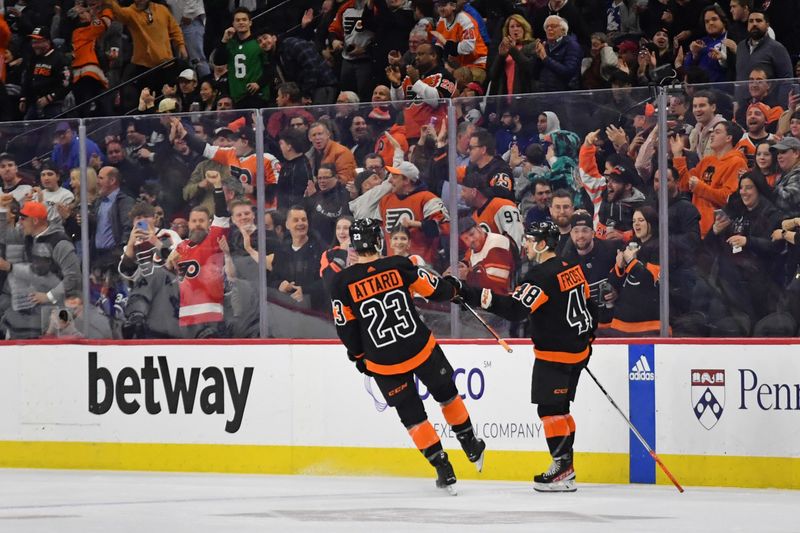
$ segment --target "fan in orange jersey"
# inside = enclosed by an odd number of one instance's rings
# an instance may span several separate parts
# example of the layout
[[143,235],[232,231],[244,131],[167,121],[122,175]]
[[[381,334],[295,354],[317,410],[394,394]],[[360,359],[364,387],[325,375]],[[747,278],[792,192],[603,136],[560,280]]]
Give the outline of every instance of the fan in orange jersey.
[[436,28],[431,34],[444,49],[445,55],[456,60],[459,66],[469,68],[473,74],[473,80],[478,83],[482,83],[486,77],[486,71],[488,48],[479,31],[477,23],[470,15],[458,8],[456,0],[436,0],[439,16]]
[[[178,136],[184,136],[188,145],[195,151],[210,159],[230,167],[231,176],[241,182],[246,196],[255,203],[256,198],[257,156],[254,150],[254,134],[250,128],[246,126],[239,129],[237,138],[232,147],[219,147],[208,144],[192,133],[188,133],[180,124]],[[274,208],[277,204],[275,194],[280,171],[280,163],[274,156],[265,152],[263,158],[265,186],[265,209]]]
[[410,104],[404,109],[405,134],[409,142],[415,142],[420,136],[420,130],[423,125],[431,124],[436,122],[440,124],[446,122],[447,106],[439,103],[440,99],[452,98],[456,88],[453,79],[440,63],[439,57],[433,45],[425,43],[418,46],[414,65],[408,65],[406,70],[407,75],[402,79],[399,67],[391,66],[386,68],[386,74],[391,84],[391,97],[393,101],[411,100]]
[[[89,8],[80,5],[76,5],[78,25],[72,32],[73,58],[72,65],[72,89],[78,105],[98,95],[108,88],[108,81],[103,70],[100,66],[95,50],[96,43],[110,25],[113,17],[111,10],[107,8],[103,9],[98,15]],[[86,116],[89,109],[84,109],[81,115]]]
[[464,202],[473,209],[472,217],[486,232],[508,236],[517,251],[521,250],[524,232],[524,228],[518,207],[513,201],[494,195],[488,183],[482,180],[477,175],[468,175],[463,182],[461,195]]
[[396,167],[385,167],[391,175],[389,179],[393,187],[392,192],[381,199],[379,209],[386,233],[390,233],[396,225],[401,225],[409,229],[410,239],[409,253],[420,255],[428,264],[435,265],[439,246],[439,236],[449,234],[449,214],[441,199],[419,183],[419,171],[416,166],[408,162],[404,162]]
[[6,74],[5,54],[11,39],[11,31],[2,13],[0,13],[0,85],[5,84]]

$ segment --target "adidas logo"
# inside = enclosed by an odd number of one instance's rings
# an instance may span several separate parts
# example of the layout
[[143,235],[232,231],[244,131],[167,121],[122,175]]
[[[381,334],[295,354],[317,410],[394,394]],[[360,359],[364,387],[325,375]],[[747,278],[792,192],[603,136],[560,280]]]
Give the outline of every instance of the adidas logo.
[[640,359],[636,363],[631,369],[629,376],[630,381],[655,381],[655,374],[651,369],[645,355],[641,355]]

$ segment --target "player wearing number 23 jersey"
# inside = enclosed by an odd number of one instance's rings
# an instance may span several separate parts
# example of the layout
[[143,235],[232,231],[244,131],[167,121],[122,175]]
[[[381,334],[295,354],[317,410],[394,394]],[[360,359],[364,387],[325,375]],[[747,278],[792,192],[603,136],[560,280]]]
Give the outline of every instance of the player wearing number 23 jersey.
[[449,281],[413,264],[408,258],[400,256],[381,258],[383,235],[380,220],[358,219],[350,227],[351,244],[358,255],[358,262],[335,275],[331,285],[333,315],[338,334],[359,371],[372,376],[389,406],[393,406],[417,447],[437,471],[436,485],[454,494],[456,478],[447,454],[443,449],[437,432],[429,421],[416,387],[415,377],[426,386],[431,395],[440,405],[445,419],[452,429],[469,459],[481,471],[485,444],[475,436],[469,415],[453,380],[454,371],[432,334],[419,317],[413,302],[414,294],[433,300],[448,301],[456,296],[456,287]]
[[563,260],[554,253],[559,241],[561,231],[550,221],[531,224],[526,233],[525,248],[528,259],[537,263],[510,295],[500,295],[489,290],[463,286],[458,287],[459,293],[468,304],[475,305],[509,320],[518,321],[527,317],[536,359],[533,366],[531,400],[537,407],[553,462],[547,471],[534,477],[534,490],[553,492],[571,492],[576,490],[572,457],[575,434],[575,423],[570,413],[570,404],[574,399],[580,374],[591,353],[591,344],[597,321],[597,309],[594,301],[590,299],[589,286],[580,265]]
[[352,265],[337,275],[333,281],[331,294],[334,318],[339,336],[351,354],[364,357],[367,369],[374,374],[391,375],[411,371],[425,361],[431,354],[436,344],[435,338],[421,319],[413,303],[413,297],[417,295],[431,300],[448,301],[455,295],[453,286],[427,271],[416,266],[407,257],[393,256],[367,263]]

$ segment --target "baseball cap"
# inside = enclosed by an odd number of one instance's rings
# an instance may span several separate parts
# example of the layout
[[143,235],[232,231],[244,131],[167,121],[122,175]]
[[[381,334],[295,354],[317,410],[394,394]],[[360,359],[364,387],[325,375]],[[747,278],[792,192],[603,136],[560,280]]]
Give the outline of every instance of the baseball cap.
[[620,53],[631,52],[635,52],[639,50],[639,45],[635,41],[629,40],[625,40],[618,45],[618,50]]
[[57,125],[54,132],[59,133],[64,132],[71,129],[69,123],[65,121],[60,121]]
[[479,84],[475,82],[471,82],[467,84],[466,88],[473,90],[478,96],[484,96],[485,92],[482,86]]
[[772,108],[768,106],[762,102],[754,102],[749,104],[747,109],[748,111],[752,108],[758,109],[765,117],[767,123],[772,123],[779,119],[783,111],[781,107],[776,107]]
[[361,192],[361,187],[364,182],[373,175],[375,175],[375,172],[368,170],[363,170],[358,173],[354,180],[354,184],[357,191]]
[[42,219],[47,219],[47,209],[45,205],[39,202],[29,201],[24,204],[20,210],[20,214],[28,217]]
[[476,221],[470,216],[461,217],[458,221],[458,231],[460,235],[468,231],[477,225]]
[[173,98],[168,97],[161,100],[158,107],[158,113],[173,112],[177,110],[177,100]]
[[235,136],[234,132],[229,128],[224,127],[220,127],[215,130],[214,129],[213,138],[221,137],[222,136],[228,138],[234,138]]
[[617,181],[624,184],[634,184],[634,179],[630,170],[625,167],[621,165],[618,165],[613,167],[610,171],[605,174],[606,179],[611,180]]
[[388,172],[392,174],[397,174],[405,176],[412,181],[418,181],[420,172],[418,168],[413,164],[404,160],[403,162],[396,166],[398,167],[387,166],[385,167]]
[[15,156],[9,152],[2,152],[4,153],[0,153],[0,162],[5,161],[10,161],[15,162],[16,160]]
[[41,27],[35,27],[29,36],[31,39],[40,40],[45,40],[43,39],[50,40],[50,33],[48,27],[39,26]]
[[771,150],[778,152],[783,152],[789,150],[795,150],[800,151],[800,142],[797,138],[791,137],[784,137],[783,139],[771,147]]
[[487,180],[482,176],[474,172],[468,172],[464,177],[462,184],[463,187],[473,188],[480,189],[488,188],[489,184]]
[[572,227],[584,226],[593,229],[593,221],[592,217],[589,213],[581,211],[574,214],[571,218],[570,222]]
[[190,69],[187,68],[180,72],[179,76],[178,77],[179,79],[183,79],[195,81],[197,80],[197,75],[194,70]]

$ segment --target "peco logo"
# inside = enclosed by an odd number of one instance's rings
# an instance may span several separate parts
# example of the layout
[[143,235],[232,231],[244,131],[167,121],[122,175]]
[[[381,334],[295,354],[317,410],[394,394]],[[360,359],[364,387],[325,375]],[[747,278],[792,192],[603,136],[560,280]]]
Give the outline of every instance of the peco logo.
[[[170,369],[167,356],[145,357],[142,368],[123,367],[116,376],[107,367],[99,366],[97,352],[89,352],[88,362],[89,412],[99,415],[107,413],[115,403],[123,414],[130,415],[137,413],[143,405],[148,414],[155,415],[163,412],[161,399],[165,400],[169,414],[177,414],[179,410],[184,414],[193,414],[199,392],[199,409],[206,415],[219,414],[224,415],[226,408],[226,395],[230,397],[233,413],[232,418],[225,423],[225,432],[235,433],[240,429],[254,371],[254,367],[245,367],[239,385],[234,367],[199,367]],[[200,382],[201,375],[203,379],[202,389]]]
[[655,381],[655,373],[651,368],[645,355],[643,353],[635,364],[634,364],[629,373],[629,381]]
[[[482,370],[478,368],[473,368],[468,370],[463,368],[458,368],[454,370],[453,379],[459,391],[467,391],[459,395],[464,399],[468,397],[472,400],[479,400],[484,395],[486,383],[484,374]],[[388,406],[385,402],[372,377],[365,376],[364,381],[364,386],[367,393],[372,397],[375,407],[378,412],[383,412]],[[430,396],[430,393],[415,375],[415,383],[420,399],[424,401]]]
[[[456,368],[453,374],[453,379],[459,391],[466,390],[466,394],[460,394],[462,399],[467,399],[467,395],[472,400],[478,400],[483,396],[485,389],[485,377],[481,369],[473,368],[468,371],[463,368]],[[424,401],[431,395],[415,375],[415,381],[420,398]]]

